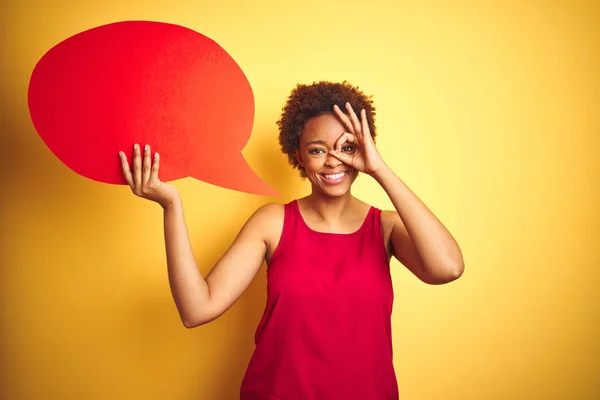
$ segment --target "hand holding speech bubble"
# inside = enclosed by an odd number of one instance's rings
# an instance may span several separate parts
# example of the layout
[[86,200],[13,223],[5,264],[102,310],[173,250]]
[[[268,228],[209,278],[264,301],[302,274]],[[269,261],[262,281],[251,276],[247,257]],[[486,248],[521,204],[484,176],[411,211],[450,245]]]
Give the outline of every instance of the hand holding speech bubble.
[[118,156],[120,149],[131,155],[134,143],[147,144],[161,155],[161,180],[168,181],[190,176],[222,187],[256,194],[273,195],[278,194],[262,181],[247,164],[241,153],[250,136],[254,118],[254,99],[251,87],[242,70],[228,53],[211,39],[195,31],[177,25],[147,21],[124,21],[101,26],[78,33],[54,46],[37,62],[29,82],[28,103],[33,125],[50,150],[67,166],[78,174],[99,182],[125,185]]

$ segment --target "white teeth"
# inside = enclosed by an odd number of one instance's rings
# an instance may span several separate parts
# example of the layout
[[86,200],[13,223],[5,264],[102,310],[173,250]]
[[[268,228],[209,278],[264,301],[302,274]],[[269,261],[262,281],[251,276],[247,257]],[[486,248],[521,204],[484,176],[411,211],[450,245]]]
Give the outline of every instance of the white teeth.
[[339,179],[345,175],[345,172],[341,172],[343,173],[334,174],[330,175],[324,174],[324,177],[327,179],[334,180]]

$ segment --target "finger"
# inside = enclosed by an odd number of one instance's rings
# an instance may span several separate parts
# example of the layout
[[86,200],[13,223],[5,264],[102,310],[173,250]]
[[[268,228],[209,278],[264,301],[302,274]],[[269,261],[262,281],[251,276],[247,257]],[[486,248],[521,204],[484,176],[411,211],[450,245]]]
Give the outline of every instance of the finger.
[[120,151],[119,154],[121,161],[122,171],[124,176],[127,183],[130,187],[133,187],[133,179],[130,168],[128,163],[127,158],[124,152]]
[[361,112],[361,116],[362,132],[364,135],[372,139],[371,133],[369,128],[368,121],[365,109],[362,109]]
[[159,154],[156,152],[154,156],[154,158],[152,168],[151,179],[159,181],[158,180],[158,174],[160,165]]
[[347,130],[353,133],[354,133],[354,128],[352,123],[346,114],[336,105],[334,105],[334,110],[335,114],[339,117],[342,122]]
[[146,144],[144,150],[143,166],[142,173],[142,183],[145,185],[148,181],[150,179],[151,167],[151,159],[150,146]]
[[350,133],[346,132],[340,136],[336,142],[334,148],[336,152],[341,152],[341,150],[344,144],[349,142],[350,143],[355,143],[356,139],[354,135]]
[[133,171],[133,179],[134,185],[133,189],[138,191],[141,187],[141,162],[139,145],[135,143],[134,148]]
[[352,165],[353,157],[350,155],[343,153],[335,151],[330,151],[330,154],[337,159],[343,163],[347,164],[348,165]]
[[360,122],[351,105],[348,101],[346,104],[346,109],[347,109],[354,128],[354,133],[358,133],[361,132],[361,126]]

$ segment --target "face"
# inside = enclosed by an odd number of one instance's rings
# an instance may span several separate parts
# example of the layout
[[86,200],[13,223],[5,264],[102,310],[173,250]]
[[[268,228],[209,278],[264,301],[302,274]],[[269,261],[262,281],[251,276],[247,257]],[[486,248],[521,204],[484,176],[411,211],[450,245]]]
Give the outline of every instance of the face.
[[[296,159],[305,170],[307,177],[312,183],[313,191],[317,190],[329,196],[340,196],[348,192],[357,175],[357,171],[348,165],[343,163],[328,152],[334,149],[338,139],[347,131],[340,120],[334,114],[324,114],[310,119],[306,122],[300,138],[299,148],[296,153]],[[342,145],[341,151],[351,155],[355,152],[355,146],[347,142]]]

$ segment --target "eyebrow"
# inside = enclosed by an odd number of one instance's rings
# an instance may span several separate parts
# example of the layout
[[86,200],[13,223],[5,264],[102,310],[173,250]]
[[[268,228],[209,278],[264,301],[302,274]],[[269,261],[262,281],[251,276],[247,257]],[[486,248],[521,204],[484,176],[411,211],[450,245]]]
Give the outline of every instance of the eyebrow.
[[315,141],[310,141],[306,144],[307,146],[313,144],[315,144],[326,145],[325,141],[321,140],[313,140]]

